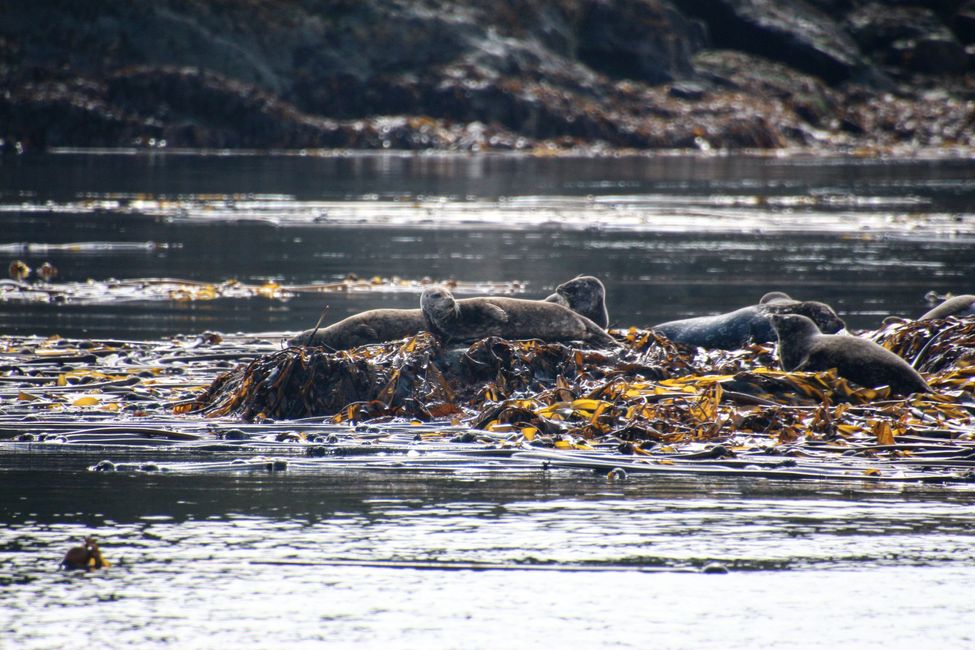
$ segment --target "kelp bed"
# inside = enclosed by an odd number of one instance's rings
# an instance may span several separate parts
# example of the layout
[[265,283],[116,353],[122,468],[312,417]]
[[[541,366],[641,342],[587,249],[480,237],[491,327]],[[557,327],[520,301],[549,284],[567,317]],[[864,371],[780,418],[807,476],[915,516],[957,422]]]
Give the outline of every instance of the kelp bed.
[[936,393],[899,398],[882,389],[860,388],[831,373],[786,373],[774,369],[773,346],[759,345],[731,352],[684,348],[643,329],[614,330],[623,347],[616,351],[598,351],[561,344],[488,338],[461,349],[444,348],[428,334],[344,352],[282,347],[279,340],[212,334],[148,342],[7,337],[0,339],[0,439],[14,451],[53,449],[57,445],[84,445],[95,451],[151,447],[158,458],[152,462],[99,462],[91,469],[317,471],[329,468],[442,471],[590,469],[618,479],[633,473],[666,473],[880,481],[975,482],[975,321],[895,322],[869,336],[915,363]]
[[[176,278],[145,278],[73,281],[58,282],[38,279],[32,281],[0,279],[0,302],[23,303],[117,304],[126,302],[165,301],[188,302],[216,300],[224,298],[235,299],[258,298],[275,301],[285,301],[303,294],[368,293],[417,293],[425,286],[432,284],[443,284],[460,293],[500,295],[518,293],[524,290],[524,284],[519,282],[472,282],[449,279],[436,281],[429,278],[417,279],[406,279],[395,276],[363,278],[351,273],[335,281],[304,284],[280,284],[271,279],[256,285],[232,279],[219,282],[210,282]],[[11,265],[11,274],[19,267],[26,277],[32,270],[22,262],[15,261]]]

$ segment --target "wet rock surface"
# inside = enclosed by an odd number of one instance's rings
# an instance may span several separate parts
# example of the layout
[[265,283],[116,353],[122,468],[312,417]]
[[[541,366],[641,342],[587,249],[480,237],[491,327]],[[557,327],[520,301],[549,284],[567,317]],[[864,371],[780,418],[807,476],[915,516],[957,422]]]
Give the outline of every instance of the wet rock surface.
[[517,149],[719,148],[969,146],[975,141],[974,6],[971,2],[896,3],[821,0],[784,4],[757,0],[621,0],[568,0],[539,4],[513,0],[494,3],[346,2],[209,3],[171,0],[144,5],[108,0],[80,4],[41,0],[7,7],[0,28],[0,129],[6,151],[72,146],[510,150]]

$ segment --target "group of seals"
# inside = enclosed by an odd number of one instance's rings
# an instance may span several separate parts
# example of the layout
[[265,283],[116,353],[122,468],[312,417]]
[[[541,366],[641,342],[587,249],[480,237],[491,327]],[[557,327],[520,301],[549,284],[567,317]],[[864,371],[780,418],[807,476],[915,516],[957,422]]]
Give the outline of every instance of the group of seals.
[[925,393],[932,391],[925,380],[902,358],[872,341],[852,336],[821,333],[814,322],[805,316],[797,314],[774,314],[769,317],[777,334],[779,358],[782,369],[786,371],[824,371],[836,367],[838,375],[867,387],[888,385],[895,394]]
[[748,306],[728,313],[670,321],[652,326],[653,330],[676,342],[690,345],[728,350],[739,349],[750,342],[763,343],[775,340],[775,334],[769,317],[774,314],[801,314],[811,319],[821,331],[832,334],[845,329],[845,323],[830,306],[820,302],[795,300],[783,292],[776,291],[765,294],[757,305]]
[[[465,343],[491,336],[513,339],[540,339],[548,341],[583,341],[599,347],[616,347],[620,344],[604,330],[609,324],[603,283],[593,276],[580,276],[559,285],[554,293],[541,301],[502,297],[455,298],[446,287],[428,287],[422,292],[419,309],[375,309],[357,314],[319,330],[307,330],[288,340],[291,345],[322,346],[336,350],[401,339],[426,330],[448,343]],[[675,342],[710,348],[737,349],[751,342],[762,343],[778,340],[779,363],[784,371],[820,371],[835,368],[840,376],[867,387],[888,385],[896,395],[932,391],[924,379],[906,361],[872,341],[840,333],[846,325],[830,306],[816,301],[797,301],[781,291],[766,293],[757,304],[723,314],[664,322],[651,328]],[[975,295],[952,297],[922,316],[920,320],[975,316]]]
[[[290,346],[323,346],[332,350],[343,350],[365,345],[397,340],[414,335],[429,328],[422,309],[377,309],[359,313],[321,329],[305,330],[287,340]],[[608,313],[605,302],[605,288],[601,281],[591,276],[580,276],[556,286],[556,292],[541,301],[518,301],[536,304],[541,303],[558,307],[563,311],[542,307],[535,310],[536,320],[531,328],[523,304],[518,317],[512,319],[515,324],[507,326],[507,331],[515,331],[516,327],[526,334],[507,338],[539,338],[547,340],[572,340],[573,336],[567,338],[565,324],[573,319],[562,311],[576,312],[605,330],[608,325]],[[576,337],[577,340],[591,340],[591,335]],[[555,329],[546,329],[557,321],[562,323]],[[603,345],[609,337],[603,331]],[[492,324],[485,331],[498,329]],[[490,300],[515,300],[490,298]]]

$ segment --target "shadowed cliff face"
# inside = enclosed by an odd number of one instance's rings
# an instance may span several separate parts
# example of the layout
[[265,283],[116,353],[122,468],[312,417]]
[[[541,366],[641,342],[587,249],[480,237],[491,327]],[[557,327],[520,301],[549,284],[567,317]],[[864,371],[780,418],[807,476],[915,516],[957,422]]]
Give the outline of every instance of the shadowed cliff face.
[[136,4],[120,0],[83,2],[40,0],[4,8],[0,31],[0,135],[10,147],[167,145],[197,147],[300,148],[503,149],[596,146],[622,148],[748,147],[972,144],[972,68],[975,7],[972,2],[898,3],[896,7],[846,0],[783,3],[760,0],[564,0],[544,3],[510,0],[489,3],[283,0],[278,2],[166,0]]

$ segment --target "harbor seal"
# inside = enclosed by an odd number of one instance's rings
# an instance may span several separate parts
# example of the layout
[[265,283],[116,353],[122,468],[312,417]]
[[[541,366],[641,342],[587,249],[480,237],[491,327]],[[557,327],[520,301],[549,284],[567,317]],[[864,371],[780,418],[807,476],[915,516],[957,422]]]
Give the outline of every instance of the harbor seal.
[[563,341],[574,340],[585,341],[601,347],[619,347],[618,343],[601,328],[590,320],[561,305],[551,302],[501,297],[480,297],[457,300],[446,288],[432,287],[424,290],[421,296],[421,308],[427,329],[439,338],[447,341],[468,342],[491,336],[497,336],[508,339],[539,339],[547,341]]
[[545,298],[545,302],[552,302],[566,307],[587,318],[604,330],[609,326],[609,317],[605,302],[605,287],[600,280],[592,276],[579,276],[557,286],[555,293]]
[[945,300],[939,305],[921,316],[918,320],[924,320],[943,319],[951,316],[962,318],[975,316],[975,295],[966,294],[953,297]]
[[925,380],[903,359],[873,341],[845,335],[822,334],[814,322],[805,316],[797,314],[772,314],[770,319],[779,339],[779,355],[781,367],[787,371],[823,371],[835,367],[840,376],[870,388],[888,385],[894,394],[906,394],[932,391]]
[[689,345],[730,350],[741,348],[750,342],[762,343],[775,341],[775,333],[769,320],[771,314],[800,314],[812,319],[819,329],[832,334],[845,328],[845,324],[829,305],[814,301],[797,301],[782,292],[771,292],[764,295],[758,304],[741,308],[728,313],[670,321],[656,325],[651,328],[673,341]]
[[345,350],[360,346],[401,339],[415,334],[426,329],[422,311],[418,309],[377,309],[358,313],[322,329],[314,330],[306,330],[288,340],[288,346],[322,346],[335,350]]

